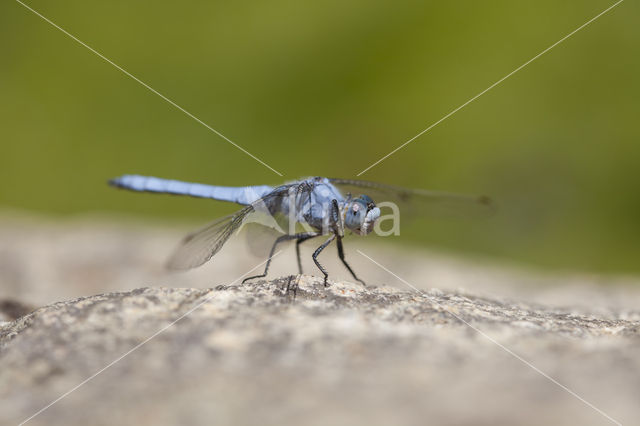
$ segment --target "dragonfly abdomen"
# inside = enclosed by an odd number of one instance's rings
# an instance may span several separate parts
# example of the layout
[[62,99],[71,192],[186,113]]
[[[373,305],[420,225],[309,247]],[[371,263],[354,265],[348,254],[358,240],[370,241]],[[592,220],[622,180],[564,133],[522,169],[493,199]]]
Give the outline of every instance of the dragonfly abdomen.
[[141,192],[149,192],[182,195],[201,198],[208,198],[223,201],[233,202],[238,204],[245,205],[250,204],[272,191],[273,187],[265,185],[258,186],[232,187],[218,186],[172,180],[148,176],[132,175],[124,175],[108,181],[113,186],[129,190]]

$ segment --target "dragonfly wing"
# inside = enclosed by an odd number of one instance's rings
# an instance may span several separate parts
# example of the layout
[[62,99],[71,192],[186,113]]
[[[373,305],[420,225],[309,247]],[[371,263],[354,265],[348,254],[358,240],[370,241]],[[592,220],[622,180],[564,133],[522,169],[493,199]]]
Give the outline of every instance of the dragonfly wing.
[[167,263],[167,267],[171,269],[189,269],[194,268],[203,264],[212,258],[222,247],[226,242],[241,226],[247,215],[253,211],[252,206],[248,206],[233,214],[219,219],[187,235],[176,249]]
[[287,232],[288,224],[285,217],[281,214],[280,207],[284,197],[307,190],[296,183],[281,186],[255,202],[228,216],[221,218],[186,236],[171,256],[167,264],[170,269],[190,269],[202,265],[212,258],[222,247],[232,235],[245,225],[251,223],[274,229],[282,234]]
[[329,179],[332,183],[342,191],[345,197],[349,193],[354,197],[364,194],[368,195],[378,204],[385,202],[393,202],[401,209],[401,213],[420,216],[433,214],[437,216],[448,215],[465,216],[471,214],[486,214],[492,212],[496,206],[488,196],[477,196],[420,189],[413,189],[367,181],[348,179]]

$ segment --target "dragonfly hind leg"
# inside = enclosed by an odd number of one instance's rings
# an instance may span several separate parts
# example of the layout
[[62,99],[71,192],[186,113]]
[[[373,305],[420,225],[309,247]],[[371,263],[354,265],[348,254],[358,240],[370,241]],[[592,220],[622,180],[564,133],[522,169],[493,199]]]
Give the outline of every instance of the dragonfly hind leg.
[[264,273],[259,275],[251,276],[246,278],[241,282],[243,283],[256,278],[262,278],[266,276],[271,262],[278,244],[284,241],[295,239],[302,240],[308,239],[318,235],[317,233],[309,232],[307,233],[302,233],[291,235],[283,235],[277,238],[272,247],[267,261],[265,265]]
[[338,236],[337,241],[338,255],[343,264],[344,264],[351,274],[355,280],[356,280],[364,286],[366,286],[365,282],[357,277],[355,273],[347,262],[346,263],[344,252],[342,241],[342,237]]

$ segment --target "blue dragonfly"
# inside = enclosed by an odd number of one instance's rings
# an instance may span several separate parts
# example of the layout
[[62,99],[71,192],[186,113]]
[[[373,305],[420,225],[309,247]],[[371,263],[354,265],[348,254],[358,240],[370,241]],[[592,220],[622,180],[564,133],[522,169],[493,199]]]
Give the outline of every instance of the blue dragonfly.
[[254,222],[277,229],[282,234],[274,242],[263,273],[246,278],[243,282],[266,276],[273,256],[278,245],[285,241],[295,240],[298,269],[301,275],[300,243],[316,237],[327,236],[326,240],[313,252],[312,259],[324,277],[324,285],[328,286],[328,273],[318,260],[319,254],[335,240],[338,252],[338,256],[355,280],[365,285],[346,261],[342,242],[346,231],[363,236],[372,233],[382,213],[369,194],[353,195],[362,192],[376,195],[382,200],[393,200],[403,205],[426,205],[432,207],[437,204],[472,206],[483,208],[492,205],[489,198],[407,188],[359,180],[312,177],[276,186],[262,185],[238,187],[217,186],[136,175],[124,175],[109,181],[112,186],[134,191],[182,195],[236,203],[244,207],[229,216],[221,218],[186,236],[169,260],[168,267],[175,269],[190,269],[201,265],[210,260],[243,225]]

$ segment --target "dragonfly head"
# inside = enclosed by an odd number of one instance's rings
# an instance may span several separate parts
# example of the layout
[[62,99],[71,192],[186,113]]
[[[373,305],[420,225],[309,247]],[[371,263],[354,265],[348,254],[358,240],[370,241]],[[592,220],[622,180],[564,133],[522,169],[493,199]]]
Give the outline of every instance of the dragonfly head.
[[367,235],[372,231],[376,221],[380,216],[380,210],[369,196],[365,195],[360,195],[359,197],[352,200],[347,205],[345,217],[345,227],[355,233],[361,235]]

